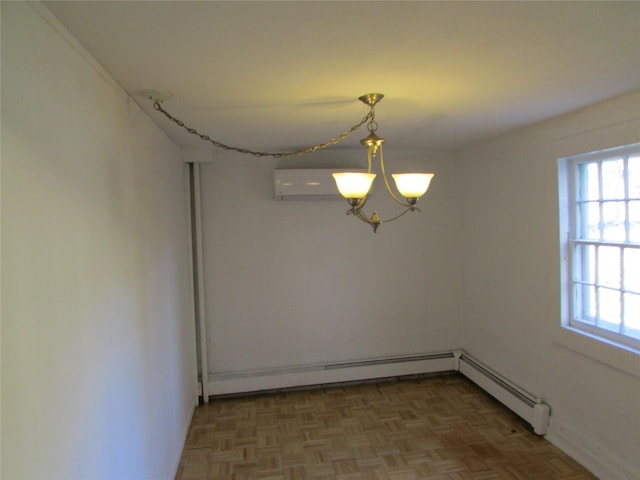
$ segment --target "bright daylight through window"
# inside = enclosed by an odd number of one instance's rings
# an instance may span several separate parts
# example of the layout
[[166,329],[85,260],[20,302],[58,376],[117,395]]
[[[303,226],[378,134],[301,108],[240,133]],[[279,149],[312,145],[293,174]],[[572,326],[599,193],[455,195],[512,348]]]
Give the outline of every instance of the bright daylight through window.
[[561,160],[560,169],[561,189],[561,230],[566,237],[562,239],[565,287],[563,294],[568,316],[563,321],[565,325],[598,337],[640,350],[640,143],[630,146],[577,156]]

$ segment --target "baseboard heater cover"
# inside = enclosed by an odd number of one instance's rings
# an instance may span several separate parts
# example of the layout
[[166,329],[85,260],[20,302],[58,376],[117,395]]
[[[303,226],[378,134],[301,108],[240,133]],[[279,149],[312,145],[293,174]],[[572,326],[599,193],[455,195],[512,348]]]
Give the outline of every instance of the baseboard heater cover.
[[546,435],[551,408],[535,396],[519,387],[501,375],[480,362],[463,351],[456,351],[456,369],[466,377],[475,383],[531,425],[535,433],[539,435]]
[[433,353],[391,357],[382,357],[324,364],[312,365],[301,365],[285,367],[212,373],[208,375],[210,393],[215,396],[220,395],[255,392],[263,390],[269,390],[318,385],[412,375],[427,373],[437,373],[454,370],[454,354],[449,351],[445,353]]
[[389,357],[357,361],[345,362],[324,365],[324,368],[328,370],[333,369],[356,367],[379,365],[387,364],[411,362],[428,360],[447,359],[454,358],[454,354],[450,352],[445,353],[426,354],[398,357]]
[[392,357],[384,357],[315,365],[302,365],[286,367],[214,373],[208,376],[208,390],[213,396],[319,385],[334,383],[369,380],[418,374],[439,373],[458,371],[530,424],[537,435],[546,435],[551,408],[540,399],[523,389],[462,350],[453,351]]

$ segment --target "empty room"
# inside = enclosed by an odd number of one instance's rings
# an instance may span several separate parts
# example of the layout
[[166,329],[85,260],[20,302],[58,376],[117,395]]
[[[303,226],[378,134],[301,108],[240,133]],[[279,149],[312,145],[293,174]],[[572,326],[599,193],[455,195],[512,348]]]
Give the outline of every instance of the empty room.
[[463,480],[635,480],[640,473],[640,2],[170,1],[1,1],[1,20],[1,479],[6,480],[386,479]]

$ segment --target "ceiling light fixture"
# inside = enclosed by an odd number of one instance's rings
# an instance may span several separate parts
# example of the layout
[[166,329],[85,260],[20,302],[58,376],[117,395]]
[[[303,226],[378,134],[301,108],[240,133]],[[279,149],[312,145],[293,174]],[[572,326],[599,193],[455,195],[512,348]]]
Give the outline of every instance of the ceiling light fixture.
[[[350,203],[351,209],[346,214],[352,214],[359,219],[372,226],[374,233],[376,232],[381,223],[387,223],[396,219],[411,211],[421,211],[415,206],[418,199],[425,194],[434,175],[433,173],[412,173],[392,174],[397,189],[406,201],[402,201],[392,190],[385,169],[383,153],[383,146],[384,140],[376,135],[378,125],[375,119],[375,106],[385,95],[373,93],[361,96],[359,100],[370,106],[370,118],[367,124],[369,135],[360,142],[367,150],[368,167],[367,173],[357,172],[342,172],[333,174],[334,179],[341,194]],[[386,189],[395,202],[405,207],[404,211],[392,218],[383,221],[375,210],[371,216],[366,215],[362,209],[366,202],[376,174],[372,173],[372,161],[379,152],[380,172],[383,178]]]
[[[434,175],[433,173],[404,173],[392,174],[398,192],[405,198],[404,202],[393,192],[385,170],[383,151],[384,140],[376,135],[378,125],[375,119],[375,106],[385,95],[378,93],[373,93],[362,96],[358,99],[370,107],[369,113],[358,123],[342,134],[323,143],[315,145],[299,150],[287,152],[262,152],[226,145],[198,132],[170,114],[162,107],[161,102],[170,97],[157,92],[150,95],[155,110],[163,114],[172,122],[194,135],[218,148],[259,157],[271,157],[280,158],[290,156],[298,156],[331,146],[338,143],[366,123],[369,135],[360,142],[367,150],[368,167],[367,172],[341,172],[333,174],[339,192],[348,202],[351,207],[347,212],[348,215],[353,215],[373,228],[375,234],[381,223],[387,223],[401,217],[408,212],[420,211],[416,206],[417,200],[425,194]],[[386,189],[393,200],[405,208],[399,215],[382,221],[375,210],[370,217],[364,213],[362,209],[367,201],[376,174],[372,172],[373,160],[379,152],[379,158],[380,170]]]

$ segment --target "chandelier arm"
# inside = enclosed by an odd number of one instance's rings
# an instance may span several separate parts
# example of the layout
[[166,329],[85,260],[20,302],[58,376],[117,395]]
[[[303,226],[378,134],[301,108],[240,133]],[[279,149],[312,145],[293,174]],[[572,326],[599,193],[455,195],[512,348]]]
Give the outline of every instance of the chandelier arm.
[[367,224],[371,225],[372,223],[371,219],[363,212],[359,209],[358,209],[354,211],[354,215],[360,220]]
[[407,213],[411,211],[417,210],[420,211],[417,208],[409,206],[404,211],[397,215],[391,218],[387,219],[382,219],[381,218],[380,223],[388,223],[393,221],[401,217]]
[[372,222],[367,215],[362,212],[358,207],[354,207],[346,211],[346,215],[352,215],[361,221],[370,225],[372,224]]
[[182,120],[178,119],[165,110],[161,105],[159,101],[155,100],[153,104],[154,109],[162,114],[169,120],[185,130],[190,134],[197,136],[203,141],[209,142],[215,147],[225,150],[234,151],[239,153],[252,155],[258,157],[272,157],[277,158],[294,156],[298,156],[320,150],[336,144],[340,142],[371,119],[374,115],[373,109],[358,123],[354,125],[348,130],[337,136],[323,143],[313,145],[303,149],[287,152],[267,152],[255,151],[243,148],[226,145],[211,138],[207,135],[201,134],[197,130],[186,125]]
[[384,163],[383,153],[383,149],[381,145],[380,150],[380,163],[381,171],[386,188],[388,192],[393,199],[397,203],[401,205],[410,209],[411,205],[401,200],[396,196],[391,187],[386,174]]
[[408,206],[404,211],[397,215],[391,218],[385,220],[378,217],[376,212],[370,217],[365,214],[359,207],[354,207],[346,212],[347,215],[353,214],[357,218],[364,223],[366,223],[373,228],[374,233],[376,233],[380,225],[384,223],[388,223],[393,221],[401,217],[410,211],[421,211],[414,206]]
[[368,198],[369,200],[369,196],[368,194],[366,195],[358,201],[358,203],[353,207],[358,210],[359,210],[363,208],[367,202]]

